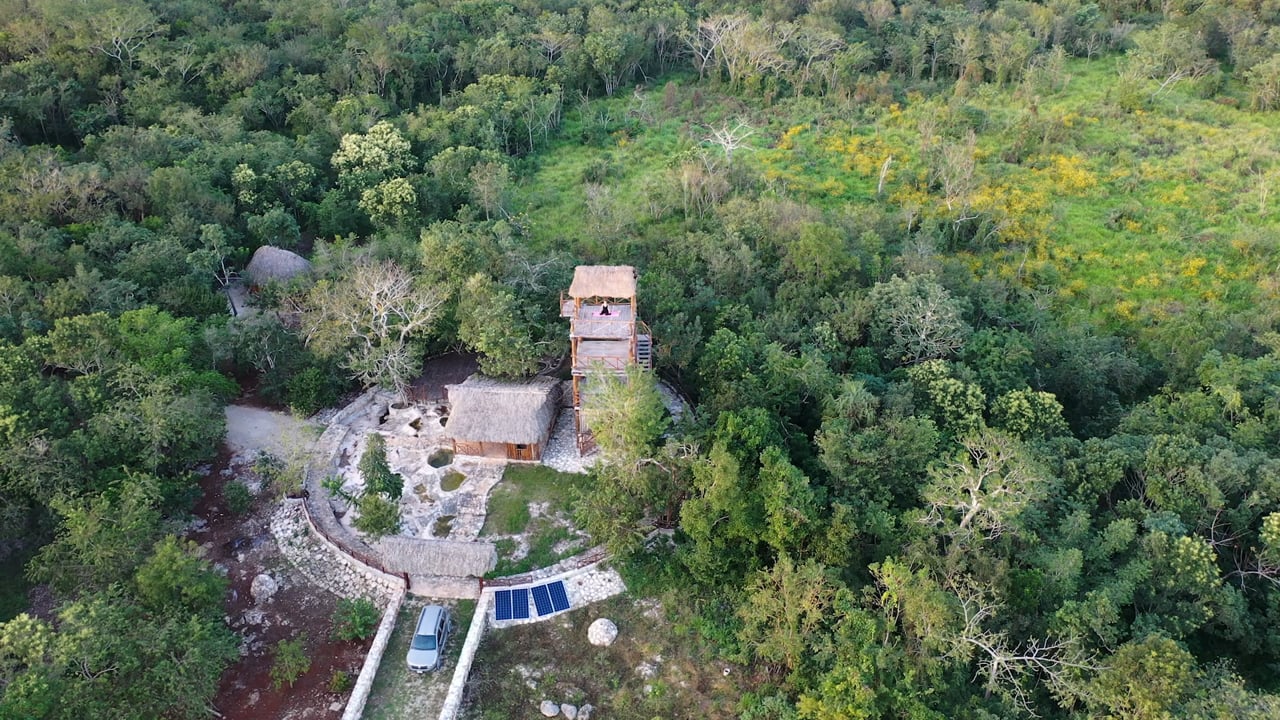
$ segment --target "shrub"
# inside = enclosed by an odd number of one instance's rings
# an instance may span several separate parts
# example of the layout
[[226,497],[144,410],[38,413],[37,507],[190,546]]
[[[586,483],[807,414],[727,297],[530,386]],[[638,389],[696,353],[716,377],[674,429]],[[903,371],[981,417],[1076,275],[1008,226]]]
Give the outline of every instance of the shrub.
[[374,634],[379,622],[379,608],[368,598],[344,599],[340,600],[332,616],[333,628],[330,636],[337,640],[350,641],[367,639]]
[[332,675],[328,685],[329,691],[333,693],[344,693],[350,690],[353,685],[353,681],[350,673],[342,670],[335,670]]
[[287,683],[291,688],[296,680],[310,669],[311,661],[304,650],[305,635],[301,635],[291,640],[282,641],[275,647],[275,658],[270,673],[275,688],[279,689]]
[[302,468],[294,464],[286,464],[283,460],[265,452],[260,452],[254,463],[254,471],[267,483],[281,494],[288,496],[298,496],[302,490]]
[[241,515],[248,511],[253,501],[253,496],[245,484],[238,481],[233,481],[226,484],[223,490],[224,496],[230,511],[236,515]]
[[360,514],[353,524],[359,530],[375,538],[379,538],[397,532],[400,526],[399,508],[398,503],[393,502],[376,493],[366,493],[360,499],[358,505]]
[[303,370],[288,380],[285,392],[285,398],[290,409],[296,416],[309,416],[322,409],[336,404],[338,397],[337,383],[331,374],[319,367],[313,366]]
[[368,436],[366,448],[359,461],[358,468],[365,481],[366,493],[381,493],[392,500],[399,500],[403,490],[403,478],[398,474],[391,471],[387,458],[385,437],[377,433],[372,433]]

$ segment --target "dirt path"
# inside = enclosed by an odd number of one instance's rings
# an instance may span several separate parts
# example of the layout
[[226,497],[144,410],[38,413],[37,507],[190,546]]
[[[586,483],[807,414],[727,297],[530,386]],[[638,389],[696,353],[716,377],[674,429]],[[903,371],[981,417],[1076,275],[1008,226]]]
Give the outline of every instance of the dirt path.
[[261,450],[281,458],[285,458],[305,450],[317,437],[321,429],[318,425],[292,416],[286,413],[239,405],[228,405],[225,410],[227,427],[226,442],[236,456],[251,461]]
[[[349,693],[348,684],[334,680],[339,673],[354,680],[362,664],[369,642],[337,642],[329,636],[339,597],[332,582],[318,583],[283,553],[269,527],[279,518],[279,499],[253,471],[253,461],[262,450],[286,461],[306,456],[319,432],[318,426],[283,413],[233,404],[226,408],[227,432],[225,449],[201,484],[203,493],[192,513],[199,519],[188,536],[203,548],[205,558],[225,572],[231,585],[224,609],[230,625],[241,637],[241,658],[224,673],[213,705],[225,720],[335,720],[340,717]],[[281,641],[301,637],[312,667],[291,686],[275,687],[270,674],[276,647]],[[223,490],[234,479],[257,493],[249,510],[239,514],[232,512]],[[278,589],[268,597],[254,597],[254,581],[265,574]],[[316,558],[312,570],[324,571],[324,561]]]

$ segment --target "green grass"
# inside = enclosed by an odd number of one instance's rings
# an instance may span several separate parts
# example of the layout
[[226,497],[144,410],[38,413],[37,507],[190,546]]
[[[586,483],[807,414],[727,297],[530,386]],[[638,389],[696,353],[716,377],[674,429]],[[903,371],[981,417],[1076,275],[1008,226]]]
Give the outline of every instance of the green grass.
[[[1121,95],[1114,57],[1068,61],[1059,85],[1031,88],[975,86],[967,96],[907,94],[891,105],[785,98],[755,109],[708,86],[696,89],[705,101],[693,103],[694,88],[680,87],[671,110],[662,107],[661,90],[649,92],[652,122],[627,122],[637,101],[618,97],[591,104],[587,118],[577,108],[568,113],[562,138],[532,159],[516,205],[527,214],[536,244],[551,248],[567,243],[582,257],[597,260],[630,259],[636,243],[668,242],[694,226],[677,206],[656,215],[643,209],[653,189],[678,195],[674,170],[720,119],[744,116],[756,129],[736,163],[763,183],[756,191],[840,214],[872,210],[900,223],[910,206],[922,225],[947,226],[955,216],[937,188],[926,184],[933,166],[921,128],[932,127],[936,142],[959,143],[973,129],[977,154],[976,185],[965,201],[989,217],[1010,222],[995,239],[949,249],[945,262],[978,278],[989,276],[1034,286],[1063,314],[1075,314],[1143,341],[1162,342],[1160,326],[1206,311],[1223,318],[1244,312],[1263,313],[1280,299],[1280,283],[1273,278],[1280,251],[1268,238],[1280,230],[1280,187],[1263,200],[1263,188],[1276,181],[1280,161],[1271,149],[1280,113],[1254,113],[1232,107],[1230,95],[1213,100],[1196,97],[1189,83],[1157,94],[1157,82],[1144,83],[1131,100]],[[589,210],[585,175],[599,167],[608,167],[613,201],[604,217]],[[883,160],[894,157],[882,196],[876,193]],[[606,135],[591,131],[603,115],[614,118]]]
[[[470,696],[474,698],[463,716],[469,720],[532,717],[541,699],[595,706],[594,716],[631,720],[649,720],[653,718],[737,718],[741,695],[752,690],[750,675],[733,666],[727,676],[723,671],[729,664],[716,658],[710,644],[675,629],[690,625],[679,616],[693,612],[676,596],[662,599],[669,603],[658,606],[656,599],[641,603],[626,594],[566,613],[553,620],[489,631],[483,638],[468,681]],[[619,639],[607,649],[588,644],[586,627],[598,617],[609,617],[619,627]],[[653,678],[643,678],[635,670],[646,662],[654,668]],[[532,674],[527,680],[518,668]]]
[[432,532],[432,536],[438,538],[446,538],[452,529],[452,523],[456,516],[452,515],[445,515],[437,518],[433,525]]
[[[440,671],[419,675],[409,672],[405,662],[418,614],[426,603],[422,598],[409,597],[401,608],[390,641],[381,661],[363,716],[367,720],[411,720],[436,715],[450,681],[475,609],[475,600],[459,600],[452,608],[453,634],[446,647],[446,658]],[[435,698],[437,704],[426,707]]]
[[[585,475],[561,473],[545,466],[511,464],[505,469],[503,479],[490,492],[487,503],[487,514],[480,536],[525,535],[529,543],[529,553],[519,558],[514,557],[517,546],[516,540],[501,537],[496,541],[499,562],[489,576],[496,577],[521,573],[550,565],[582,549],[576,546],[561,553],[554,552],[553,547],[562,541],[574,538],[574,533],[564,525],[571,512],[572,501],[586,479]],[[545,504],[546,510],[536,517],[530,513],[532,503]]]
[[489,573],[489,577],[500,577],[519,574],[549,566],[581,550],[578,546],[563,553],[558,553],[553,549],[556,544],[574,537],[574,533],[564,526],[557,524],[546,518],[537,518],[528,532],[529,550],[522,558],[514,559],[515,542],[505,539],[496,543],[499,558],[494,570]]
[[570,504],[576,491],[586,479],[584,475],[562,473],[541,465],[523,465],[509,464],[504,472],[503,479],[490,491],[487,503],[487,516],[480,535],[485,536],[523,533],[528,529],[531,518],[529,510],[529,503],[548,503],[547,513],[551,515],[570,512]]

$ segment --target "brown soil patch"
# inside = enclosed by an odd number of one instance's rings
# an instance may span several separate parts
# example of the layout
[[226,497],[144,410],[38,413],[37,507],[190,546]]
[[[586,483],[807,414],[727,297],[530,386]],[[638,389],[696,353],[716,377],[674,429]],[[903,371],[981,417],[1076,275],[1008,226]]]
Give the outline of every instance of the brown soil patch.
[[[328,686],[334,671],[346,671],[354,681],[370,644],[330,641],[331,616],[339,599],[326,590],[312,585],[286,562],[268,528],[275,497],[259,496],[248,513],[237,516],[229,511],[222,492],[225,483],[238,478],[249,479],[252,470],[233,461],[225,448],[208,475],[201,482],[202,496],[192,513],[206,523],[188,536],[206,549],[208,560],[228,569],[230,587],[224,612],[249,652],[224,672],[214,706],[225,720],[338,718],[350,692],[330,693]],[[275,644],[305,633],[306,649],[312,667],[291,687],[273,688],[270,675]],[[269,601],[256,607],[250,590],[254,578],[265,571],[280,583],[280,589]],[[262,623],[247,624],[244,617],[250,609],[262,612]]]
[[445,385],[462,383],[468,377],[479,370],[477,354],[451,352],[426,360],[422,374],[411,383],[410,395],[419,402],[436,401],[443,401],[446,396]]

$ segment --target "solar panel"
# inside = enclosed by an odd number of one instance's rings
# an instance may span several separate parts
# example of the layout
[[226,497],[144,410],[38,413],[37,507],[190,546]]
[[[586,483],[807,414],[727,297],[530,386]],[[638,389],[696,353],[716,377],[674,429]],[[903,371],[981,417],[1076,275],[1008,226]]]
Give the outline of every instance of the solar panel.
[[570,606],[565,587],[562,581],[556,581],[547,585],[553,606],[556,611],[568,610]]
[[500,621],[512,619],[512,592],[509,590],[500,590],[495,592],[495,619]]
[[532,588],[533,599],[539,616],[544,616],[553,613],[554,611],[547,587],[543,584]]
[[528,590],[524,588],[510,590],[511,595],[512,615],[514,619],[527,619],[530,617],[528,597]]

